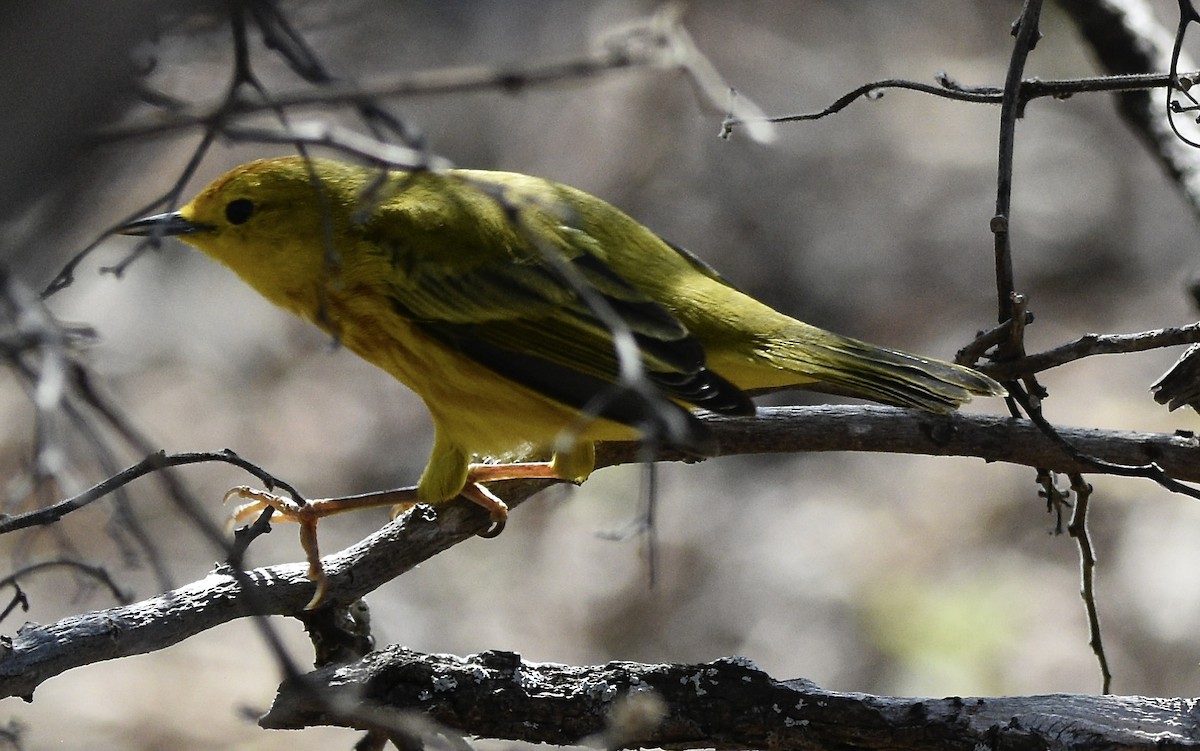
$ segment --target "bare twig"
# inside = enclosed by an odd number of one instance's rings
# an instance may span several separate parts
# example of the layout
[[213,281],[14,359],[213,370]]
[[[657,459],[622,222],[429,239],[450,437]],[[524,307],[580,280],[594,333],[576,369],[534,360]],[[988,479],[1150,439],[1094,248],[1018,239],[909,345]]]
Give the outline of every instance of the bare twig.
[[994,362],[979,366],[982,371],[999,380],[1012,380],[1022,376],[1041,372],[1085,358],[1099,355],[1124,354],[1200,342],[1200,322],[1184,326],[1164,328],[1128,334],[1086,334],[1075,340],[1032,355],[1027,355],[1017,360]]
[[1038,467],[1035,482],[1040,486],[1039,495],[1046,499],[1046,508],[1048,513],[1052,513],[1055,517],[1054,535],[1061,535],[1064,530],[1064,519],[1065,509],[1070,507],[1069,490],[1059,487],[1057,483],[1057,474],[1042,467]]
[[175,454],[167,454],[163,451],[155,452],[139,462],[109,477],[80,494],[46,507],[24,513],[0,517],[0,535],[26,528],[57,522],[68,514],[104,497],[136,479],[169,467],[185,466],[198,463],[219,462],[231,464],[247,471],[268,487],[281,487],[295,497],[300,497],[291,486],[227,449],[219,452],[190,452]]
[[[130,593],[116,582],[105,568],[80,561],[67,559],[58,559],[39,562],[25,566],[0,579],[0,588],[11,586],[16,586],[19,581],[35,573],[58,568],[66,568],[82,574],[90,579],[103,585],[117,602],[127,604],[133,601]],[[0,616],[0,621],[4,620],[6,613]]]
[[[998,321],[1014,320],[1013,307],[1015,288],[1009,233],[1011,210],[1016,123],[1023,111],[1024,103],[1018,95],[1026,61],[1040,36],[1039,22],[1042,0],[1025,0],[1023,9],[1014,29],[1015,40],[1006,77],[1001,105],[998,155],[996,211],[991,223],[995,244],[996,289],[998,305]],[[1012,359],[1023,355],[1023,342],[1012,342],[1010,347],[1004,347],[999,359]]]
[[[888,90],[907,90],[965,103],[1000,105],[1003,100],[1004,88],[992,86],[968,86],[960,84],[945,73],[939,73],[935,85],[907,79],[886,79],[863,84],[839,97],[823,109],[815,112],[767,117],[765,122],[780,123],[814,121],[836,114],[860,99],[877,100]],[[1025,79],[1020,82],[1016,97],[1022,107],[1030,101],[1041,98],[1065,99],[1077,94],[1090,93],[1142,91],[1173,86],[1173,79],[1170,73],[1144,73],[1140,74],[1096,76],[1067,79]],[[726,134],[748,122],[730,117],[723,124]]]
[[1112,677],[1103,643],[1095,591],[1096,557],[1087,524],[1089,505],[1092,489],[1081,473],[1071,473],[1071,486],[1075,496],[1074,512],[1068,528],[1069,535],[1077,541],[1080,559],[1081,588],[1080,593],[1085,605],[1089,626],[1089,644],[1098,661],[1102,679],[1102,693],[1110,694]]
[[[1023,389],[1014,386],[1010,388],[1010,401],[1015,401],[1028,416],[1031,422],[1053,443],[1076,462],[1077,466],[1067,471],[1082,471],[1099,472],[1120,476],[1150,479],[1169,491],[1200,500],[1200,489],[1182,483],[1156,460],[1127,462],[1105,458],[1091,452],[1081,444],[1075,442],[1069,438],[1067,432],[1052,425],[1044,416],[1040,404],[1040,397],[1028,395]],[[1049,468],[1064,471],[1061,466],[1053,466]],[[1188,437],[1195,437],[1188,431]]]
[[318,120],[293,123],[279,128],[244,126],[228,126],[223,132],[231,141],[270,144],[285,144],[309,146],[323,146],[377,165],[392,168],[418,170],[444,170],[452,166],[450,161],[421,150],[384,142],[365,136],[349,129]]

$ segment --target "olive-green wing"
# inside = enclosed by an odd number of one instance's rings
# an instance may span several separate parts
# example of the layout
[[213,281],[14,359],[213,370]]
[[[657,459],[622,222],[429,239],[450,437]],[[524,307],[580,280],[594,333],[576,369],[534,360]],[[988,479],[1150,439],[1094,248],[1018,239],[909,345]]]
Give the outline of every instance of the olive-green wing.
[[[669,397],[719,413],[746,414],[754,410],[749,398],[735,386],[706,368],[703,346],[672,313],[619,276],[591,247],[594,240],[577,229],[538,223],[547,241],[534,248],[509,231],[492,234],[458,233],[456,237],[423,238],[425,262],[410,263],[406,273],[398,273],[389,291],[393,310],[436,339],[503,376],[568,405],[627,424],[642,425],[649,417],[645,399],[631,389],[613,388],[631,381],[622,379],[622,366],[610,322],[616,318],[632,340],[645,378]],[[428,256],[440,252],[454,254],[442,262],[431,261]]]

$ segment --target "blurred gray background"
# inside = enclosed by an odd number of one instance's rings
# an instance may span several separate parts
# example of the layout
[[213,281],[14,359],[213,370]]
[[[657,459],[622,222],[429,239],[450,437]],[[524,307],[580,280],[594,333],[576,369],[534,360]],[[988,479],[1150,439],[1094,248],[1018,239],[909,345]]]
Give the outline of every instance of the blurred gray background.
[[[1099,691],[1100,677],[1089,647],[1074,543],[1055,535],[1030,469],[959,459],[841,454],[720,459],[661,471],[658,584],[649,588],[641,542],[600,538],[636,514],[640,474],[633,468],[602,471],[579,490],[549,492],[517,509],[504,535],[458,546],[369,597],[379,641],[439,652],[517,651],[530,660],[587,664],[616,660],[678,662],[745,654],[777,678],[804,677],[830,689],[931,696]],[[425,133],[431,148],[461,166],[514,170],[560,180],[601,196],[715,265],[746,291],[799,318],[854,336],[946,359],[995,319],[991,238],[998,110],[894,91],[819,122],[782,126],[773,145],[717,139],[719,120],[676,72],[641,70],[509,94],[488,92],[400,100],[392,108]],[[96,327],[101,337],[88,354],[110,394],[167,451],[234,449],[315,497],[412,483],[425,463],[431,435],[423,405],[395,382],[270,305],[199,254],[173,242],[135,262],[121,279],[97,273],[129,252],[133,241],[113,238],[80,268],[76,283],[50,300],[57,316]],[[1117,117],[1107,95],[1034,103],[1019,126],[1013,231],[1017,286],[1031,298],[1030,349],[1054,346],[1088,332],[1132,332],[1194,321],[1183,287],[1197,268],[1196,219]],[[729,83],[772,114],[815,111],[866,81],[897,77],[929,81],[939,69],[968,84],[1000,84],[1010,52],[1009,28],[1020,2],[710,2],[691,2],[684,24]],[[83,668],[45,683],[30,706],[8,699],[0,715],[28,725],[27,748],[347,748],[350,732],[260,732],[241,710],[264,708],[280,675],[252,628],[234,623],[157,654]],[[1200,670],[1200,505],[1141,481],[1092,477],[1100,607],[1117,693],[1192,696]],[[527,63],[580,54],[608,29],[654,12],[650,1],[356,2],[289,3],[293,20],[336,73],[361,80],[442,66]],[[82,245],[176,180],[198,137],[187,135],[73,150],[50,141],[54,163],[8,158],[10,202],[4,252],[16,273],[39,287]],[[42,51],[45,63],[121,80],[125,48],[134,46],[151,84],[184,99],[210,101],[224,91],[230,35],[218,16],[196,11],[158,37],[144,5],[94,17],[84,52]],[[1194,412],[1169,414],[1153,403],[1146,388],[1176,357],[1176,351],[1086,360],[1045,374],[1047,416],[1062,425],[1165,431],[1197,427]],[[104,530],[111,508],[101,502],[32,539],[0,542],[13,561],[52,556],[59,533],[147,597],[158,590],[145,568],[127,568]],[[217,556],[145,480],[134,487],[135,507],[166,548],[178,583],[202,577]],[[10,137],[69,135],[120,109],[123,94],[87,82],[82,113],[60,100],[76,89],[54,76],[53,103]],[[1050,5],[1027,73],[1045,78],[1090,75],[1096,71],[1067,20]],[[20,476],[31,446],[31,408],[14,379],[0,375],[0,461],[10,479]],[[34,580],[29,620],[45,622],[111,603],[58,574]],[[249,478],[225,466],[185,469],[187,484],[219,521],[224,490]],[[325,551],[347,546],[387,520],[382,510],[335,519],[320,526]],[[204,163],[187,196],[230,167],[280,148],[220,145]],[[294,528],[279,526],[250,551],[255,565],[300,558]],[[293,91],[300,83],[256,45],[258,69],[269,88]],[[278,621],[298,660],[311,659],[299,623]],[[4,76],[42,59],[13,44]],[[64,496],[104,477],[84,461]],[[970,407],[1002,415],[1001,401]]]

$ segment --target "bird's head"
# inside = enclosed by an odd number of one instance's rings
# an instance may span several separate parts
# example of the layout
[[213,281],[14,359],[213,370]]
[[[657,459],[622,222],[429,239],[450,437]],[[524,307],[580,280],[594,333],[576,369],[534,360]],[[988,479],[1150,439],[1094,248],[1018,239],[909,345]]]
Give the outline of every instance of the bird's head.
[[338,249],[350,229],[355,205],[369,170],[326,160],[307,160],[294,156],[252,162],[239,166],[213,182],[179,210],[138,219],[117,229],[120,234],[150,237],[175,236],[226,265],[267,298],[285,307],[296,308],[295,295],[309,296],[316,281],[334,277],[341,262]]

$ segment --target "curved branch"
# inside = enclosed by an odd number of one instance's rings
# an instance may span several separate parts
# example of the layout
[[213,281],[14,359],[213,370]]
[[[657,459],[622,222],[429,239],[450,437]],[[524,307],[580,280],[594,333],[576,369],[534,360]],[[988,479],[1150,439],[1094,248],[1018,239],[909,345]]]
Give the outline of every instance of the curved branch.
[[465,658],[417,653],[400,647],[389,647],[348,665],[329,666],[282,685],[270,711],[259,720],[262,727],[294,729],[321,724],[375,729],[384,723],[409,728],[414,713],[466,735],[541,743],[621,747],[796,749],[943,749],[947,748],[1064,749],[1120,748],[1145,749],[1193,745],[1197,725],[1194,700],[1068,695],[986,698],[900,698],[823,690],[805,679],[777,681],[745,658],[727,658],[704,664],[678,665],[618,662],[586,667],[527,662],[510,652],[487,652]]
[[217,452],[191,452],[169,455],[162,451],[155,452],[139,462],[119,472],[79,494],[51,505],[20,514],[0,515],[0,535],[31,527],[49,524],[60,520],[68,514],[102,498],[138,478],[167,468],[199,463],[219,462],[231,464],[247,471],[269,487],[281,487],[296,498],[300,498],[294,488],[240,457],[229,449]]

